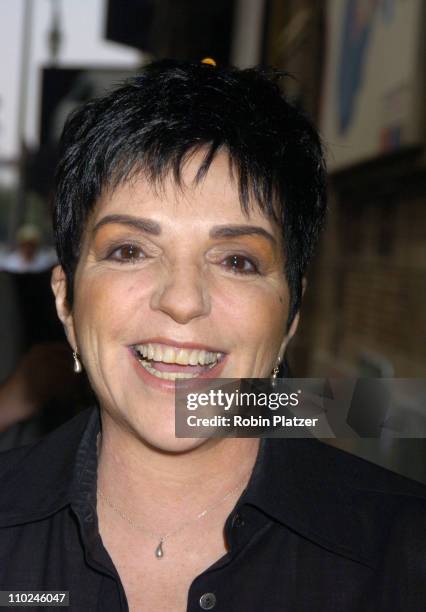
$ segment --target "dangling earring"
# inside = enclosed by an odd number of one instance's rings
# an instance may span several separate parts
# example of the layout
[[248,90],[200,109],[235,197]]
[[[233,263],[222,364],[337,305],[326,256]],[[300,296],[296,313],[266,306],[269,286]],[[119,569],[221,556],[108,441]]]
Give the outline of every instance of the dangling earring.
[[278,375],[279,371],[280,359],[279,357],[275,366],[272,371],[271,376],[271,383],[273,388],[275,388],[277,383],[276,384],[276,379]]
[[83,368],[82,369],[82,364],[78,355],[77,351],[73,351],[74,366],[73,367],[75,373],[78,374],[82,372]]

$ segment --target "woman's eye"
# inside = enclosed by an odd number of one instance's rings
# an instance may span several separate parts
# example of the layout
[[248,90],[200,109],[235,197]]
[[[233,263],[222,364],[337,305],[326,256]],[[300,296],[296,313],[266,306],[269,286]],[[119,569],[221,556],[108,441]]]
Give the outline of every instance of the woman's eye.
[[145,257],[142,249],[132,244],[126,244],[114,249],[108,256],[108,258],[119,262],[135,262]]
[[223,265],[227,268],[236,273],[243,274],[255,274],[259,273],[257,265],[249,258],[245,256],[239,255],[233,255],[228,257],[223,261]]

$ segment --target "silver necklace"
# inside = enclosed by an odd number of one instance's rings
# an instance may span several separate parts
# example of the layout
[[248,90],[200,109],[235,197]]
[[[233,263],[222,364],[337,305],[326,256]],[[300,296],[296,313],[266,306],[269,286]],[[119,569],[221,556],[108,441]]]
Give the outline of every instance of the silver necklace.
[[190,519],[176,529],[165,534],[160,535],[151,531],[139,523],[134,521],[129,517],[120,509],[116,506],[111,501],[102,491],[98,486],[98,493],[99,496],[109,507],[134,528],[141,530],[150,535],[157,540],[160,540],[155,550],[155,555],[157,559],[163,559],[165,552],[163,546],[166,539],[171,537],[184,530],[189,525],[197,521],[219,506],[229,497],[239,489],[247,476],[247,474],[239,483],[236,487],[231,490],[217,502],[213,505],[204,510],[195,517]]
[[[222,498],[218,502],[204,510],[195,517],[187,521],[176,529],[168,533],[162,535],[153,532],[142,525],[134,521],[129,517],[120,509],[116,506],[111,501],[102,491],[98,485],[97,492],[98,496],[115,512],[135,529],[139,529],[150,535],[157,540],[160,540],[155,550],[155,555],[157,559],[162,559],[164,555],[164,550],[163,545],[166,539],[178,533],[183,530],[192,523],[197,521],[219,506],[229,497],[238,490],[246,479],[248,475],[247,473],[242,480],[240,480],[236,487],[231,490]],[[97,455],[99,459],[100,439],[100,433],[98,433],[96,442],[97,448]]]

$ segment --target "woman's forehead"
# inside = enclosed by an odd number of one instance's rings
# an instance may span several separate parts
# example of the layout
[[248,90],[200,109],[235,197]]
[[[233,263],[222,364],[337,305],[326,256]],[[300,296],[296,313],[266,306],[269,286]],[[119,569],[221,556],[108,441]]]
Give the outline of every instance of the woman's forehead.
[[275,225],[273,221],[253,199],[249,200],[249,205],[247,209],[242,206],[238,183],[227,151],[221,151],[217,153],[205,174],[199,179],[199,171],[205,159],[205,151],[201,150],[191,153],[183,163],[180,176],[176,177],[172,169],[159,180],[152,180],[145,171],[134,172],[127,179],[104,191],[96,205],[92,219],[96,222],[105,214],[120,214],[124,212],[137,215],[148,213],[159,217],[167,216],[215,218],[217,223],[222,219],[243,222],[256,221],[268,227]]

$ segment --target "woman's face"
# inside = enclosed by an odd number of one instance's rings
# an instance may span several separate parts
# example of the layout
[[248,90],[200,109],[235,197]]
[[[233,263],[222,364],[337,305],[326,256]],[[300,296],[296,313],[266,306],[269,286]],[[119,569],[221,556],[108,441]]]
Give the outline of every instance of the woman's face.
[[297,325],[296,320],[288,337],[284,337],[289,305],[289,294],[284,272],[283,250],[279,228],[255,207],[247,217],[241,210],[237,187],[230,176],[228,156],[222,153],[217,156],[205,178],[197,187],[191,184],[202,159],[199,153],[189,160],[183,169],[183,189],[178,188],[172,178],[166,180],[163,190],[156,190],[142,177],[123,184],[100,199],[85,231],[81,254],[75,277],[75,296],[72,312],[67,312],[65,304],[65,283],[60,268],[54,272],[54,285],[60,317],[65,324],[71,345],[77,348],[101,406],[115,422],[152,446],[171,451],[185,450],[194,446],[200,440],[174,439],[174,378],[196,376],[222,378],[268,377]]

